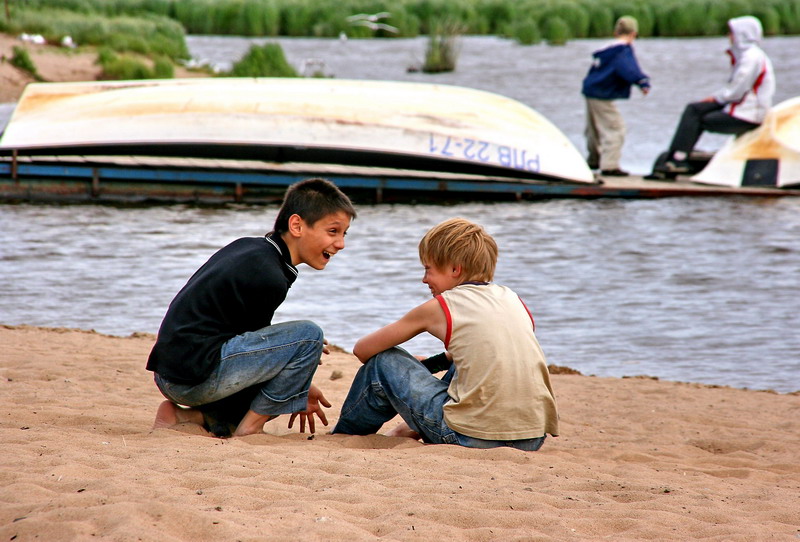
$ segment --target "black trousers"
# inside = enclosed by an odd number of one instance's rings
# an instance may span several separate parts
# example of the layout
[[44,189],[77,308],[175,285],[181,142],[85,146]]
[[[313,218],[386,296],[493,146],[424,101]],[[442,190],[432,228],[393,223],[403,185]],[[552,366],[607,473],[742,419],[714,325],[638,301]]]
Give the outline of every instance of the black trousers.
[[687,105],[683,113],[669,148],[668,158],[672,158],[675,151],[682,151],[689,155],[704,131],[727,134],[739,135],[755,128],[760,125],[732,117],[723,111],[724,106],[714,102],[695,102]]

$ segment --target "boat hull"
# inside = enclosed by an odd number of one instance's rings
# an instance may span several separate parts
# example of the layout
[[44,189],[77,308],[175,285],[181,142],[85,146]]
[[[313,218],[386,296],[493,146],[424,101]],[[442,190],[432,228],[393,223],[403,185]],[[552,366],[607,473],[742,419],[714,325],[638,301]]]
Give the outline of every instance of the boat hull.
[[693,182],[726,186],[751,186],[800,187],[800,96],[786,101],[774,106],[760,127],[728,141],[713,157],[705,168],[698,174],[692,177]]
[[591,170],[570,141],[546,118],[520,102],[492,93],[467,88],[433,84],[325,79],[237,78],[192,78],[168,80],[71,83],[40,83],[28,85],[0,142],[0,150],[22,154],[130,154],[168,156],[193,156],[343,164],[509,176],[535,179],[595,183]]

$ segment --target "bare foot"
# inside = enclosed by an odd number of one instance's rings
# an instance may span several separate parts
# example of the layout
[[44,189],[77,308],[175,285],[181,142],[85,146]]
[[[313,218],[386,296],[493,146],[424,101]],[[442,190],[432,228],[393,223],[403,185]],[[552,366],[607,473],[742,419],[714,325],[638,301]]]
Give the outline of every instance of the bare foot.
[[203,426],[203,417],[201,412],[197,410],[189,408],[183,408],[168,400],[163,402],[159,405],[154,423],[153,429],[160,428],[169,428],[181,423],[192,423]]
[[388,431],[385,436],[396,437],[404,437],[411,438],[415,440],[419,440],[420,436],[417,432],[413,431],[404,421]]
[[240,422],[233,435],[233,437],[240,437],[263,432],[263,427],[265,423],[277,417],[276,415],[260,415],[250,409]]

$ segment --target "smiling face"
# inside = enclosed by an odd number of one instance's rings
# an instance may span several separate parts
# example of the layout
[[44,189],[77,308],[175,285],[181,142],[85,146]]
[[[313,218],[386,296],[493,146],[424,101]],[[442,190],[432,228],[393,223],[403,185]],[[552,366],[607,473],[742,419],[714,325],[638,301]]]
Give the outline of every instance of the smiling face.
[[453,267],[448,265],[441,269],[423,262],[424,272],[422,282],[428,286],[431,292],[434,297],[460,284],[461,280],[461,270],[460,266]]
[[351,221],[351,216],[341,210],[323,217],[312,225],[308,225],[299,215],[292,215],[289,220],[289,231],[283,235],[292,256],[292,263],[296,265],[304,263],[317,270],[322,270],[336,253],[345,248],[345,236]]

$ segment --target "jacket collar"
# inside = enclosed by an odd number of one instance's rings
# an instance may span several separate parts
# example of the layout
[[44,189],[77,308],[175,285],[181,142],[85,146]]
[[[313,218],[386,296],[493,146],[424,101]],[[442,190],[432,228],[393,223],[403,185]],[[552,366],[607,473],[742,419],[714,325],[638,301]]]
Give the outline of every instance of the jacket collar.
[[265,235],[265,241],[276,249],[282,257],[284,264],[284,271],[288,278],[293,282],[298,276],[298,269],[292,264],[290,251],[279,233],[271,232]]

